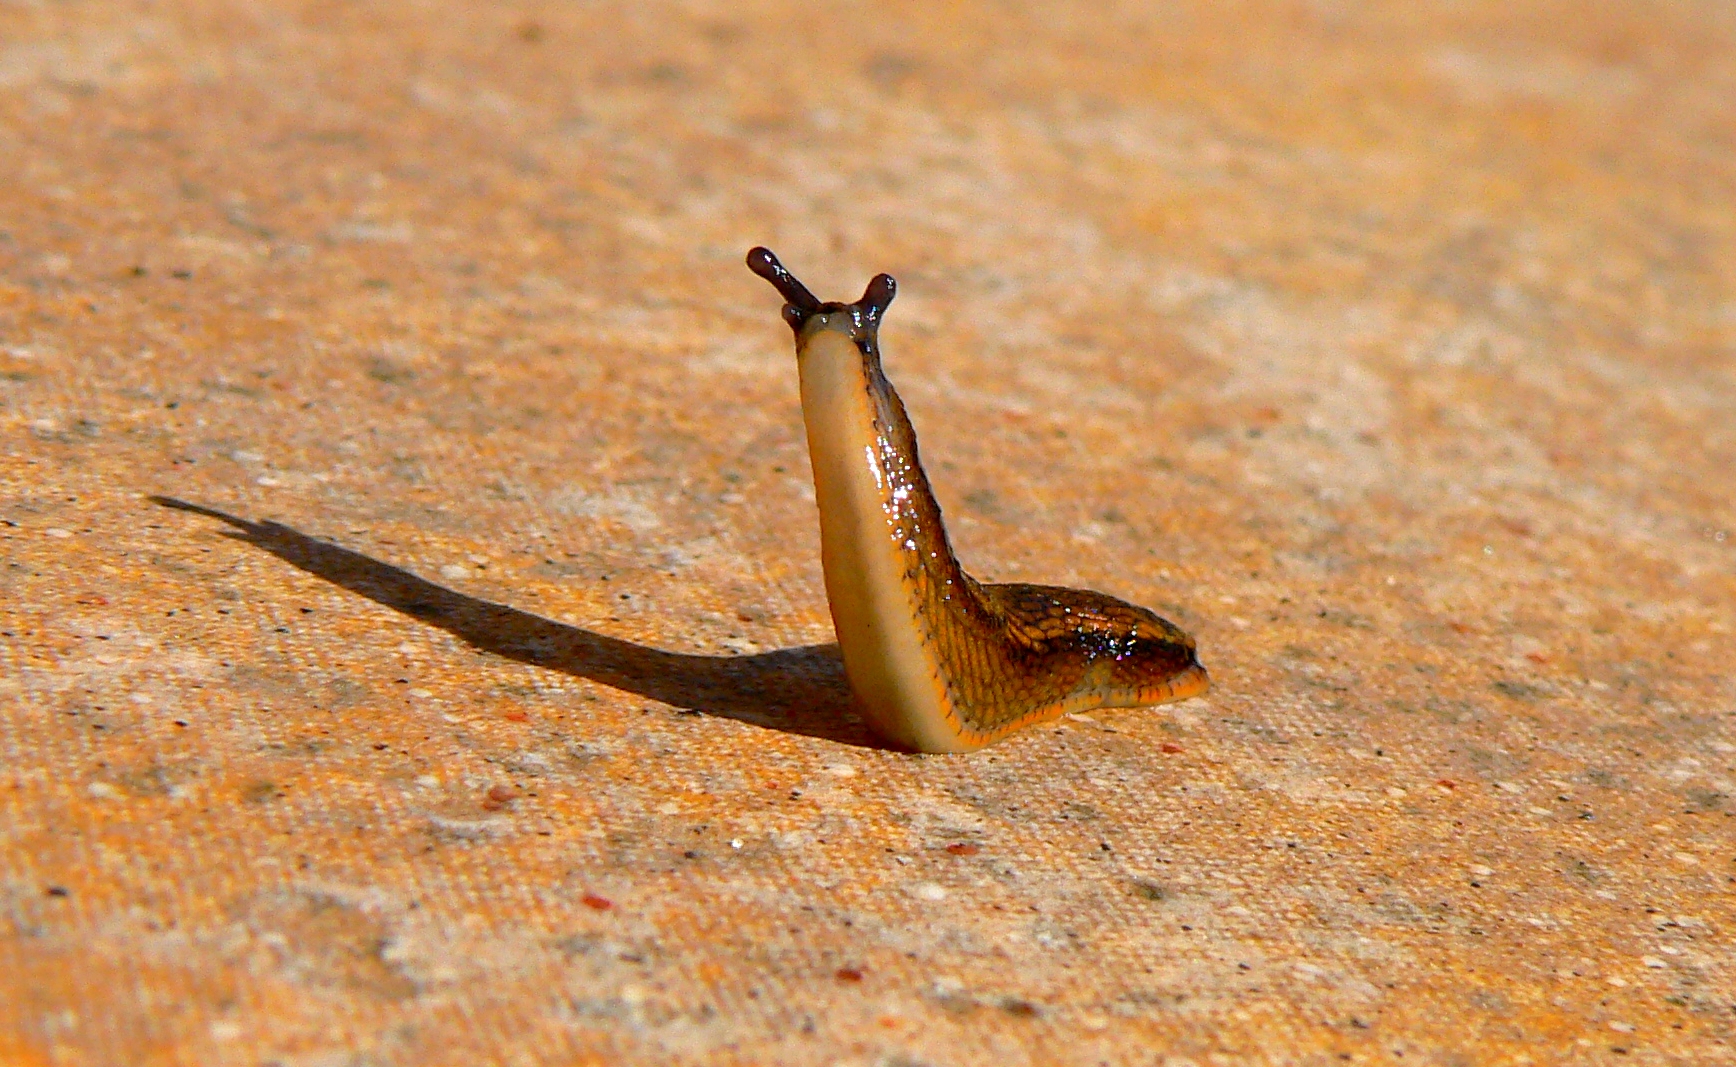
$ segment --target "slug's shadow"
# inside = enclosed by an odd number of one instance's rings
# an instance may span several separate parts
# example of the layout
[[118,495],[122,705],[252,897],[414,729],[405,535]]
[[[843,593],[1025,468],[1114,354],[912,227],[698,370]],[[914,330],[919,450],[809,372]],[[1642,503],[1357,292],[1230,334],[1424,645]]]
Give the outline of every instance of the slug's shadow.
[[223,521],[233,528],[225,535],[254,545],[304,571],[413,618],[448,631],[478,649],[524,663],[560,671],[640,695],[686,711],[729,718],[768,728],[864,747],[882,748],[855,710],[836,644],[792,648],[752,655],[722,657],[667,652],[607,636],[452,591],[399,568],[354,551],[323,542],[275,522],[251,522],[217,510],[163,496],[151,496],[153,503]]

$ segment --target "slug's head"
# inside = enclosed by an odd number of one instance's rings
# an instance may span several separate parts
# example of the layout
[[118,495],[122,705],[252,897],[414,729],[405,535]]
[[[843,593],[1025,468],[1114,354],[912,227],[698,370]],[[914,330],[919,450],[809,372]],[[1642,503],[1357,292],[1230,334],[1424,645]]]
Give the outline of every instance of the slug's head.
[[784,267],[774,254],[764,247],[756,247],[747,254],[746,263],[752,271],[772,284],[786,300],[782,315],[799,340],[810,330],[829,329],[847,333],[865,353],[874,347],[880,322],[896,291],[896,281],[888,274],[878,274],[869,283],[862,297],[855,303],[822,302]]

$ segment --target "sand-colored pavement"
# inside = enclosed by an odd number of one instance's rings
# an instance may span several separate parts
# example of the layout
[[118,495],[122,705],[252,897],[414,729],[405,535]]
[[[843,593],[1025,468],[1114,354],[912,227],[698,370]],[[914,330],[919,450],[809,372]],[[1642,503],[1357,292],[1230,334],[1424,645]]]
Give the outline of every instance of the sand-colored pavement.
[[[69,3],[0,7],[0,1062],[23,1065],[822,1064],[828,1065],[1736,1063],[1736,19],[1723,3],[773,4]],[[969,757],[919,757],[878,748],[854,715],[832,642],[789,334],[742,253],[766,243],[824,297],[849,300],[881,269],[901,283],[882,338],[964,565],[981,578],[1079,584],[1150,606],[1194,632],[1216,688],[1182,705],[1061,720]]]

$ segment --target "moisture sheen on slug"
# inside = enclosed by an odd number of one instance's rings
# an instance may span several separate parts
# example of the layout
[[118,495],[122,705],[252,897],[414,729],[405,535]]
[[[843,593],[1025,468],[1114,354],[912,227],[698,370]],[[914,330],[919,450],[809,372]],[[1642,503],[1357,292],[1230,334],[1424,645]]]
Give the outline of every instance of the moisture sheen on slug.
[[916,437],[901,400],[881,369],[877,328],[896,291],[893,277],[880,273],[856,303],[821,302],[764,247],[748,252],[749,269],[775,286],[786,301],[782,316],[794,331],[803,410],[819,508],[823,568],[828,598],[849,683],[870,726],[889,741],[916,751],[935,753],[972,751],[1033,723],[1096,708],[1152,705],[1199,695],[1210,685],[1190,635],[1148,610],[1096,592],[1038,585],[978,583],[958,565],[918,456]]

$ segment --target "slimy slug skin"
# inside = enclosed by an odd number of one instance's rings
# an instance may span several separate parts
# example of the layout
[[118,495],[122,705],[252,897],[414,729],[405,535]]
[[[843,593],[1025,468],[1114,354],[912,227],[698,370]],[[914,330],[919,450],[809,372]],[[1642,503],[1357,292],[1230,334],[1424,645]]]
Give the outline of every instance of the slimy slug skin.
[[826,590],[849,683],[870,726],[891,743],[925,753],[973,751],[1034,723],[1096,708],[1152,705],[1199,695],[1210,685],[1190,635],[1148,610],[1096,592],[1038,585],[978,583],[959,566],[919,459],[916,437],[903,404],[882,371],[877,330],[896,289],[891,276],[878,274],[855,304],[821,302],[765,248],[754,248],[747,256],[748,267],[774,285],[786,301],[782,316],[794,331],[803,411],[815,482]]

